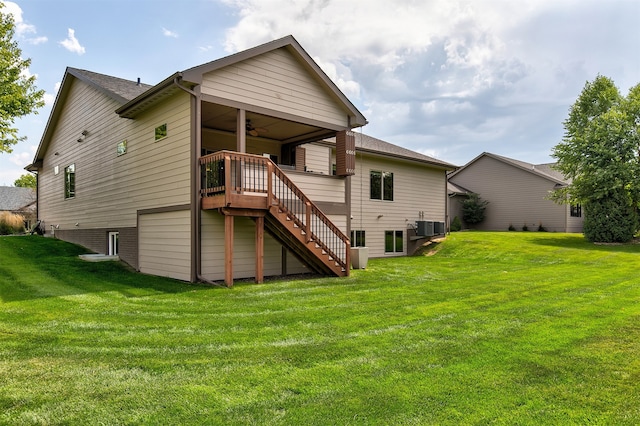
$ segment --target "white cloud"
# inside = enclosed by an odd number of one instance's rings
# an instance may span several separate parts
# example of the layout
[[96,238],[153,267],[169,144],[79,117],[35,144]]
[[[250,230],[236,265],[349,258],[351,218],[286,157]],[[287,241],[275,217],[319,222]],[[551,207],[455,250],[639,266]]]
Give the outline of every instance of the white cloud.
[[70,28],[69,27],[67,39],[60,42],[61,45],[69,51],[73,53],[77,53],[79,55],[85,54],[85,47],[83,47],[75,36],[75,30]]
[[[527,152],[539,151],[538,158],[521,158],[526,161],[544,162],[562,130],[562,121],[586,80],[592,80],[598,72],[612,76],[623,92],[636,82],[640,63],[636,60],[621,60],[636,47],[627,32],[640,8],[640,3],[624,0],[582,2],[575,0],[482,0],[433,0],[420,2],[413,0],[369,0],[362,2],[347,0],[222,0],[237,11],[238,22],[226,32],[225,48],[230,54],[292,33],[327,74],[363,112],[370,123],[363,131],[396,143],[402,142],[421,152],[446,152],[457,157],[445,160],[462,164],[483,151],[495,151],[504,154],[524,152],[521,145],[527,146]],[[438,145],[451,147],[444,151]]]
[[177,38],[179,37],[178,33],[175,32],[170,30],[163,27],[162,30],[164,36],[173,38]]
[[4,1],[4,10],[13,16],[15,24],[16,35],[21,37],[29,33],[35,33],[37,29],[33,25],[25,23],[22,16],[22,9],[15,2]]
[[28,35],[38,33],[35,26],[24,21],[22,14],[23,12],[19,5],[13,2],[4,1],[4,10],[8,13],[13,16],[15,27],[16,36],[30,44],[36,45],[44,43],[48,41],[47,37],[41,36],[29,37]]
[[28,43],[34,45],[39,45],[47,42],[48,40],[48,38],[44,36],[40,36],[40,37],[27,38],[26,41]]
[[10,161],[14,164],[18,166],[23,167],[27,166],[31,161],[33,158],[35,151],[31,150],[34,152],[13,152],[10,156]]
[[44,97],[45,105],[48,106],[52,106],[55,101],[56,97],[61,85],[61,82],[57,82],[54,89],[54,93],[45,92]]

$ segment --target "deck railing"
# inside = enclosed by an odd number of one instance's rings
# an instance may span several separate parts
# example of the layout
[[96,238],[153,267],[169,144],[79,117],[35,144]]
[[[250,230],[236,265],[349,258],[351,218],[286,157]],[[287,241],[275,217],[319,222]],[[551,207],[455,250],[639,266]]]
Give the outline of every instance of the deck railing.
[[220,151],[200,158],[202,183],[201,197],[224,195],[228,197],[232,194],[238,195],[267,197],[267,206],[277,206],[282,211],[288,214],[291,220],[303,231],[308,243],[312,241],[324,251],[347,271],[349,267],[349,249],[350,243],[348,237],[326,217],[322,211],[297,187],[279,167],[266,157],[229,151]]

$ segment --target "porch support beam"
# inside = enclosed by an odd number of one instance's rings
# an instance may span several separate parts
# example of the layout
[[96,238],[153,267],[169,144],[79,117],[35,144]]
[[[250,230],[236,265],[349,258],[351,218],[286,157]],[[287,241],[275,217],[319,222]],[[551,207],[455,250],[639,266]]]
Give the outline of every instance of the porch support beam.
[[264,217],[255,217],[256,229],[256,239],[255,243],[256,247],[256,268],[255,275],[256,283],[260,284],[264,282]]
[[237,112],[237,147],[236,151],[242,153],[246,153],[246,110],[242,109],[238,109]]
[[233,286],[233,259],[234,237],[234,216],[229,215],[225,215],[225,284],[228,288]]

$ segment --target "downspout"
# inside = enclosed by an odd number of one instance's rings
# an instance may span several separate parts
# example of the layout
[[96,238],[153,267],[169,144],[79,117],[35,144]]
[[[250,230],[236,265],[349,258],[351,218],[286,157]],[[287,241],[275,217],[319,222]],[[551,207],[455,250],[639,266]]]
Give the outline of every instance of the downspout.
[[201,237],[200,232],[201,224],[200,171],[199,160],[202,146],[201,133],[201,99],[199,85],[196,90],[190,90],[179,83],[182,81],[182,75],[180,74],[174,78],[173,84],[178,88],[191,95],[191,107],[192,111],[191,124],[191,134],[192,146],[190,159],[192,166],[190,180],[190,193],[191,239],[192,260],[190,268],[190,279],[193,283],[201,278]]
[[444,172],[445,189],[444,193],[445,197],[445,235],[450,234],[449,207],[448,185],[448,172],[446,169]]

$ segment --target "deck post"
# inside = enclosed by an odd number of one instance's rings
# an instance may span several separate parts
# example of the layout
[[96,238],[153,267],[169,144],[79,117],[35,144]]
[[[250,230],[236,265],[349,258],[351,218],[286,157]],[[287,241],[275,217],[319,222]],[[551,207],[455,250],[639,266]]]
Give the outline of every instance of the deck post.
[[255,243],[256,247],[256,270],[255,275],[256,283],[260,284],[264,282],[264,216],[260,216],[255,218],[256,228],[256,239]]
[[234,216],[227,214],[225,217],[225,284],[228,288],[233,286],[233,258],[234,236]]

